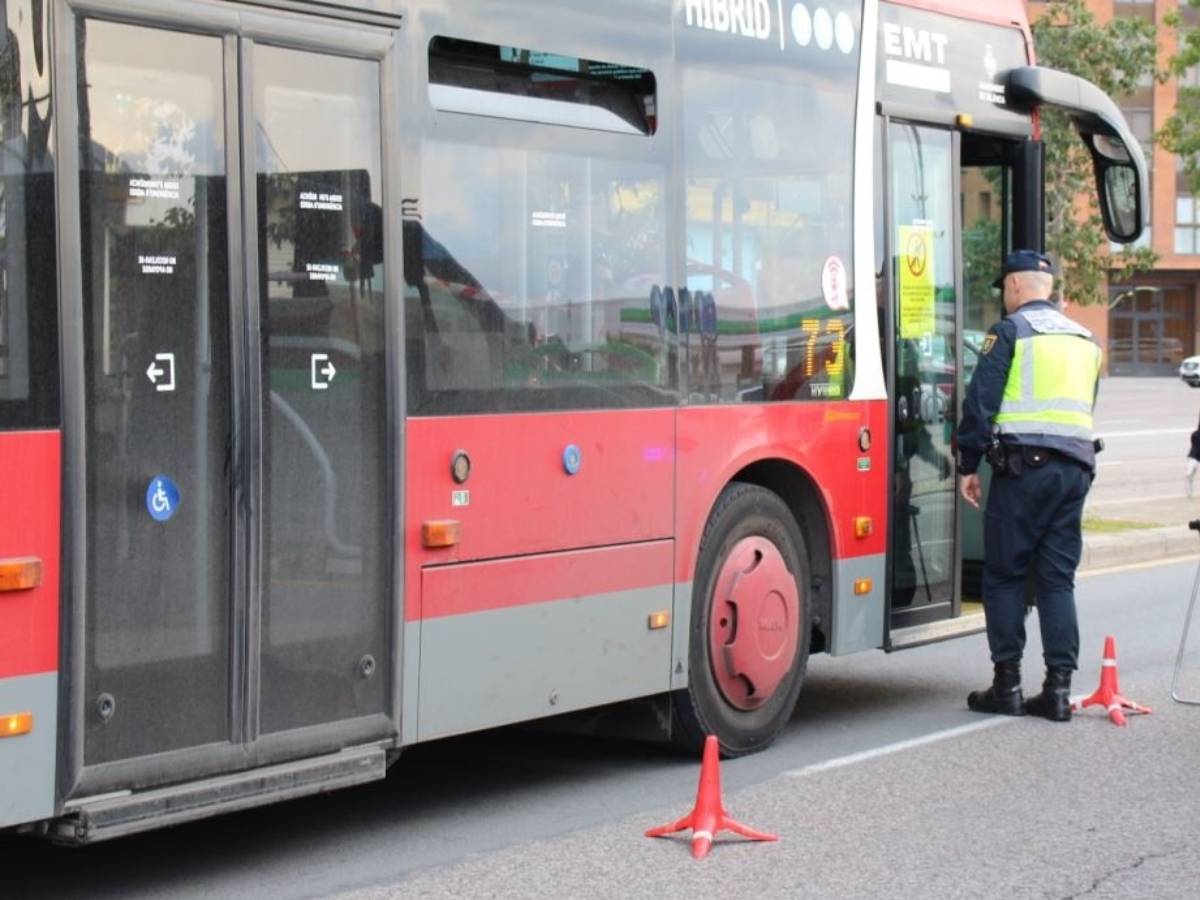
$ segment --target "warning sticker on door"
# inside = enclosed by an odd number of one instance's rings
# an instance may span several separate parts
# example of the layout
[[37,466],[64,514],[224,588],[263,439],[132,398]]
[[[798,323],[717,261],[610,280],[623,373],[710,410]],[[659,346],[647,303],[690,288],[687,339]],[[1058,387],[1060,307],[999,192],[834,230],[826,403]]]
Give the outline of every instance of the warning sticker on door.
[[299,195],[299,208],[304,210],[343,211],[343,195],[339,194],[313,192],[309,191],[302,191]]
[[151,198],[177,200],[180,198],[180,183],[175,180],[154,179],[134,177],[130,179],[129,194],[131,198]]
[[341,268],[334,264],[310,263],[305,266],[310,281],[318,281],[331,282],[337,280]]
[[174,274],[178,259],[174,256],[159,255],[161,256],[139,255],[138,261],[142,274],[159,275],[169,275]]
[[899,226],[899,313],[900,335],[902,339],[918,339],[935,331],[935,284],[933,238],[933,229],[926,226]]

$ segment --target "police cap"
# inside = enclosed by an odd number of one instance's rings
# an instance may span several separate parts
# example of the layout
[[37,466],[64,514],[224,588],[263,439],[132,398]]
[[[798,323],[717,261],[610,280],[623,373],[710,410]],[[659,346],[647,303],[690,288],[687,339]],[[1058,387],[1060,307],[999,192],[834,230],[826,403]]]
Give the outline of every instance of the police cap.
[[1007,255],[1003,263],[1000,276],[993,283],[993,287],[1002,288],[1004,279],[1008,274],[1031,271],[1053,275],[1054,267],[1051,261],[1047,256],[1032,250],[1022,249],[1013,252]]

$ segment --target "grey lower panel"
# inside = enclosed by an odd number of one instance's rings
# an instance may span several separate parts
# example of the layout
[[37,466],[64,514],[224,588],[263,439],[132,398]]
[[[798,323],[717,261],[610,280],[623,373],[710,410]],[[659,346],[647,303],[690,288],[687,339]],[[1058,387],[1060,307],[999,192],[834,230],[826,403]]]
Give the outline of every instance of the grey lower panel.
[[[834,602],[830,651],[832,655],[843,655],[863,650],[879,648],[884,644],[886,605],[886,553],[834,561]],[[871,579],[872,588],[866,595],[856,595],[854,589],[855,582],[861,579]]]
[[686,688],[689,682],[688,674],[690,642],[693,582],[675,584],[672,624],[673,639],[671,669],[671,690],[678,690]]
[[424,740],[553,715],[667,691],[671,685],[672,629],[650,630],[648,623],[650,613],[671,607],[672,584],[657,587],[424,620],[421,627],[418,739]]
[[0,680],[0,715],[33,713],[33,730],[25,735],[0,739],[0,828],[48,818],[54,814],[55,790],[58,676],[54,672]]
[[403,746],[414,743],[418,740],[417,729],[419,695],[420,653],[421,646],[422,622],[418,620],[405,622],[403,630],[402,671],[402,690],[403,704],[399,718],[401,729],[400,739]]

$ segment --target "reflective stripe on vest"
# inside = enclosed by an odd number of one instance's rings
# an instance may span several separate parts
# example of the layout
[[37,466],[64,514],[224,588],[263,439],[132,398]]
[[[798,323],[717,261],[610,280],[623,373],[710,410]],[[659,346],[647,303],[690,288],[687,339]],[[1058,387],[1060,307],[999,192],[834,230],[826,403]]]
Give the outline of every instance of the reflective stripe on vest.
[[1093,434],[1093,403],[1102,360],[1100,348],[1083,334],[1060,331],[1041,332],[1028,328],[1018,328],[1028,334],[1017,339],[1000,410],[994,421],[1000,433],[1012,435],[1047,435],[1091,441]]

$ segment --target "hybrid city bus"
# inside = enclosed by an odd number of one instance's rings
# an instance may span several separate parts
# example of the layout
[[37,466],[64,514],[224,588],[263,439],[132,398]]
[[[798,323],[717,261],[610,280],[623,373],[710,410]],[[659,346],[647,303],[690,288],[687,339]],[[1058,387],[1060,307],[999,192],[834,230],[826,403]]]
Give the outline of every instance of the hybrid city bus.
[[1111,240],[1135,241],[1147,206],[1145,158],[1113,102],[1080,78],[1036,67],[1023,3],[956,0],[370,0],[0,0],[0,137],[0,827],[82,843],[380,778],[405,747],[441,737],[558,715],[571,727],[658,737],[694,749],[711,732],[729,755],[764,748],[792,716],[810,654],[896,649],[981,630],[971,512],[957,502],[950,439],[982,335],[1000,313],[991,285],[1005,250],[1044,243],[1042,110],[1070,115],[1095,162],[1099,201]]

